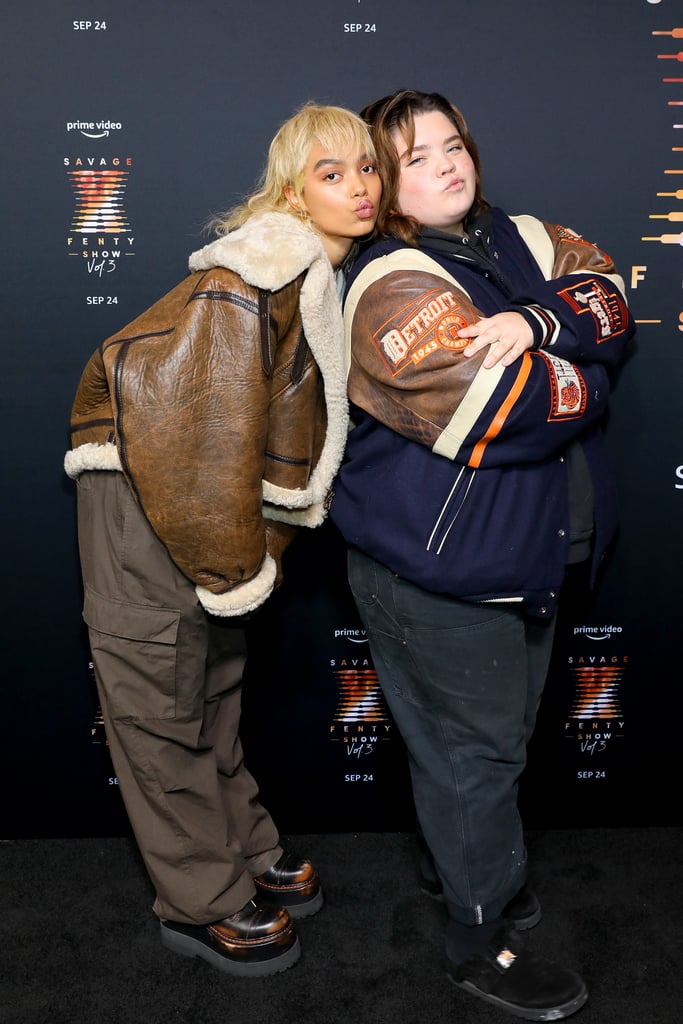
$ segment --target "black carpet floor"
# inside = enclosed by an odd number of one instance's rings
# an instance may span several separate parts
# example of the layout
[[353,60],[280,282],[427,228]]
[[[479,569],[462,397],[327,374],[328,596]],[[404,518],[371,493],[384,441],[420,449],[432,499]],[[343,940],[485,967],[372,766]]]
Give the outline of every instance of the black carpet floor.
[[[11,1024],[359,1024],[503,1024],[515,1019],[456,989],[445,976],[442,959],[443,910],[440,904],[422,895],[417,884],[414,836],[394,833],[294,836],[287,846],[314,857],[325,886],[326,905],[317,916],[300,922],[298,929],[305,952],[297,965],[285,973],[259,981],[225,978],[203,961],[178,957],[160,946],[149,883],[132,840],[127,838],[22,840],[0,843],[0,1021]],[[589,1003],[572,1019],[583,1024],[676,1024],[683,1019],[683,829],[648,828],[533,831],[528,837],[533,883],[545,909],[541,923],[529,934],[529,945],[580,970],[589,986]]]

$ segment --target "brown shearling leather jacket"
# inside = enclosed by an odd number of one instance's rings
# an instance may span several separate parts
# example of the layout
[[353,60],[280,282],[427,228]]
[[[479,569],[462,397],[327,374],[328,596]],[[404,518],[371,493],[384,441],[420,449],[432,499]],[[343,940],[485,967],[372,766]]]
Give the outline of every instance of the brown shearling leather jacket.
[[121,469],[155,532],[181,571],[196,584],[198,596],[208,612],[236,616],[260,605],[273,588],[281,554],[294,533],[292,524],[317,525],[324,518],[326,497],[343,452],[347,422],[340,311],[331,267],[316,235],[285,213],[251,218],[261,230],[265,219],[271,221],[281,248],[273,250],[273,238],[259,255],[268,272],[242,243],[261,239],[251,222],[193,255],[196,271],[116,335],[105,341],[89,360],[81,379],[71,416],[72,451],[66,457],[66,470],[72,477],[87,469]]

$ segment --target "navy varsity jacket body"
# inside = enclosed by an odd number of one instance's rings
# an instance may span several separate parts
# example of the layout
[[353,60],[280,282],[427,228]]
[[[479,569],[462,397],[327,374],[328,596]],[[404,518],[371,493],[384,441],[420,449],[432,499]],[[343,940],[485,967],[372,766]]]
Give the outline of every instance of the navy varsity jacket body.
[[[609,256],[572,232],[530,217],[510,218],[497,208],[474,221],[467,241],[440,232],[424,231],[417,249],[388,238],[373,245],[358,258],[349,276],[345,304],[346,344],[353,423],[330,514],[347,541],[423,589],[468,600],[516,602],[530,615],[551,617],[565,573],[571,538],[568,455],[579,443],[592,486],[594,511],[593,576],[617,525],[615,491],[600,428],[615,371],[621,363],[634,328],[624,300],[623,285]],[[461,327],[504,310],[520,311],[534,331],[534,348],[508,367],[483,368],[484,351],[468,359],[461,354],[468,342],[456,336]]]

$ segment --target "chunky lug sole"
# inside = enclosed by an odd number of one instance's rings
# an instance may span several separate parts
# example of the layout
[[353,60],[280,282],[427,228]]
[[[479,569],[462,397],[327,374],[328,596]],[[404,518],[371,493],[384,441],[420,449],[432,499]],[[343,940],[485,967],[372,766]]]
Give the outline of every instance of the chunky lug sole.
[[257,885],[258,900],[273,906],[280,906],[287,910],[292,920],[297,920],[314,915],[322,908],[324,901],[323,894],[321,889],[312,897],[297,902],[297,897],[295,893],[288,893],[285,888],[274,888],[270,891],[261,885]]
[[289,948],[266,959],[260,960],[240,960],[227,956],[212,945],[209,939],[205,941],[181,930],[182,926],[171,927],[165,922],[160,922],[161,940],[163,946],[180,955],[191,958],[199,957],[205,960],[219,971],[230,975],[248,977],[261,977],[282,972],[293,966],[301,956],[301,946],[297,936]]
[[588,994],[585,984],[576,996],[564,1003],[553,1007],[537,1008],[524,1007],[518,1004],[513,1003],[479,989],[469,981],[458,981],[448,971],[448,977],[456,986],[485,1001],[517,1017],[529,1020],[543,1022],[561,1020],[570,1016],[579,1010],[586,1002],[588,998]]

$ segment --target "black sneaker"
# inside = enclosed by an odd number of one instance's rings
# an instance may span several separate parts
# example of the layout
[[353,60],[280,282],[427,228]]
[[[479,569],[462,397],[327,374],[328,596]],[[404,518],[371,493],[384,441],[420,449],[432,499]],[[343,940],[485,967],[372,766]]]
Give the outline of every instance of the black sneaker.
[[444,898],[443,893],[443,887],[441,881],[437,878],[429,878],[425,875],[421,875],[420,880],[420,888],[423,893],[438,901],[443,902]]
[[301,948],[289,913],[281,907],[266,906],[253,899],[234,915],[208,925],[189,925],[165,920],[160,922],[162,944],[178,954],[189,957],[200,957],[224,973],[249,977],[258,977],[281,972],[292,966],[300,958]]
[[[542,914],[540,902],[534,892],[525,884],[513,898],[506,905],[502,913],[503,918],[517,931],[523,931],[535,927],[541,919]],[[433,899],[444,902],[443,889],[440,880],[429,878],[423,875],[420,880],[420,890]]]
[[541,919],[542,914],[540,903],[535,893],[525,884],[519,891],[508,903],[503,910],[502,915],[512,928],[518,931],[528,930],[536,926]]
[[450,964],[447,976],[460,988],[515,1016],[534,1021],[552,1021],[566,1018],[580,1009],[588,998],[586,985],[578,974],[524,948],[517,933],[506,927],[496,934],[485,951],[460,965]]

